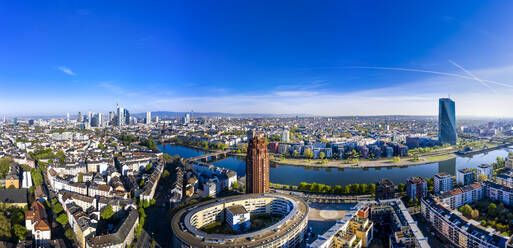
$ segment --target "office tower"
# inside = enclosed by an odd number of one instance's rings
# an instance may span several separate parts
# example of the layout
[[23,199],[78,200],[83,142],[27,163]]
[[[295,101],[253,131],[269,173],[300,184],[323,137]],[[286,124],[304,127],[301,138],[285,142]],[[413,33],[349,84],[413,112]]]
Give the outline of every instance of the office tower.
[[69,111],[66,115],[66,122],[69,122],[70,120],[70,115]]
[[13,119],[13,125],[16,126],[18,125],[18,121],[16,117]]
[[475,182],[475,175],[473,171],[469,168],[465,168],[457,170],[456,175],[456,183],[459,185],[464,185],[462,186],[469,185]]
[[87,119],[88,123],[88,126],[91,127],[92,125],[92,119],[94,112],[93,114],[90,110],[88,113],[88,121]]
[[77,118],[77,122],[79,122],[79,123],[83,122],[83,118],[81,112],[78,112]]
[[154,122],[158,123],[159,121],[159,117],[157,115],[155,118],[156,121]]
[[189,124],[190,122],[190,118],[191,120],[190,114],[185,114],[184,120],[184,124]]
[[150,124],[151,122],[151,112],[146,112],[146,115],[145,124]]
[[92,119],[91,126],[96,127],[101,127],[102,125],[103,117],[102,113],[98,113],[96,114],[92,117]]
[[407,196],[411,199],[419,199],[419,200],[423,197],[427,195],[427,182],[423,179],[421,177],[415,176],[417,177],[411,177],[407,178],[406,182],[406,186]]
[[117,125],[119,126],[123,126],[124,124],[125,119],[124,114],[124,109],[118,105],[117,106]]
[[437,193],[444,192],[454,189],[453,188],[453,181],[452,176],[449,175],[445,173],[439,173],[434,176],[434,193],[439,194]]
[[247,150],[246,163],[246,193],[269,193],[269,160],[267,152],[267,147],[265,139],[261,137],[255,135],[254,131],[249,134],[250,139]]
[[129,125],[131,124],[130,121],[130,114],[128,110],[126,109],[124,109],[124,123],[125,125]]
[[29,126],[33,126],[35,122],[33,119],[30,119],[28,122]]
[[448,98],[439,98],[439,115],[438,119],[439,123],[439,141],[444,144],[456,145],[457,139],[456,129],[455,108],[455,102]]
[[281,141],[285,142],[289,142],[290,141],[289,132],[288,130],[283,130],[282,133],[281,137]]

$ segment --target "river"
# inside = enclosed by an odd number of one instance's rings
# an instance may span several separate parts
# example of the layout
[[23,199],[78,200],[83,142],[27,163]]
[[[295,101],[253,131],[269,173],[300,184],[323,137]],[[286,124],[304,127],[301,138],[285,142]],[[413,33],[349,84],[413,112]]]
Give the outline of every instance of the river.
[[[285,165],[278,165],[271,162],[270,175],[270,181],[274,183],[292,185],[299,185],[300,182],[315,182],[330,185],[343,185],[356,183],[363,184],[375,183],[382,178],[387,178],[397,184],[405,182],[406,178],[412,176],[431,177],[440,172],[444,172],[454,176],[457,169],[464,168],[474,168],[483,163],[489,164],[495,161],[497,156],[507,158],[508,152],[513,151],[513,147],[509,147],[492,151],[485,153],[468,156],[461,156],[446,161],[405,167],[395,167],[373,168],[366,169],[362,168],[341,169],[331,168],[321,168]],[[230,156],[224,159],[212,162],[213,165],[230,169],[236,171],[239,177],[245,176],[245,163],[244,159],[236,156]],[[162,151],[172,156],[176,154],[182,157],[187,158],[205,154],[204,151],[199,150],[176,145],[167,144],[165,147],[161,145],[158,146]]]

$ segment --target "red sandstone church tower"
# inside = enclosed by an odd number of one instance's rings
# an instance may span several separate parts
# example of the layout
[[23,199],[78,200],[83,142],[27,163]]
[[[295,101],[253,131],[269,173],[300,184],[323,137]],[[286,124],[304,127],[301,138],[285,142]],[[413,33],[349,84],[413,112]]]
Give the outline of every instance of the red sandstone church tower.
[[247,150],[246,163],[246,193],[268,193],[270,181],[269,180],[269,161],[267,151],[267,147],[265,139],[256,135],[254,131],[252,131],[248,134],[249,142]]

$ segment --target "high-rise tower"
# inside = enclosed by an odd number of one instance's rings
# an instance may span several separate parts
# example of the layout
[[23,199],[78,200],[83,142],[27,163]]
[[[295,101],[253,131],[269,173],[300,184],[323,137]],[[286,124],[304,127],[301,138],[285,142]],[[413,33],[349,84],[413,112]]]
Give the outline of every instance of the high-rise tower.
[[150,124],[151,122],[151,112],[146,112],[146,115],[145,124]]
[[439,121],[438,129],[439,127],[438,133],[439,141],[444,144],[456,145],[457,139],[456,127],[455,110],[455,102],[448,98],[439,98],[439,110],[438,123]]
[[247,150],[246,163],[246,193],[268,193],[270,181],[269,180],[269,161],[266,142],[264,138],[255,135],[254,131],[249,134],[249,142]]

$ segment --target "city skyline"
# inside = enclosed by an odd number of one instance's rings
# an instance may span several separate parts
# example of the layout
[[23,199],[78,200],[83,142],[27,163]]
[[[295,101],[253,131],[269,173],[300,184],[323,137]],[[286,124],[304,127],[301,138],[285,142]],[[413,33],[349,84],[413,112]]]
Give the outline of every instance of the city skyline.
[[513,86],[512,44],[508,43],[511,28],[508,10],[513,3],[434,3],[429,6],[421,6],[411,3],[388,5],[377,2],[365,3],[349,3],[327,2],[322,5],[309,2],[261,4],[221,2],[206,2],[202,5],[184,2],[160,3],[151,6],[123,3],[123,12],[117,12],[118,4],[101,2],[47,4],[46,3],[0,3],[1,20],[7,25],[2,32],[0,67],[0,115],[58,115],[91,109],[106,114],[117,101],[135,113],[151,111],[208,112],[267,114],[304,114],[329,116],[352,115],[437,115],[437,99],[449,96],[459,103],[458,116],[513,117],[512,100]]

